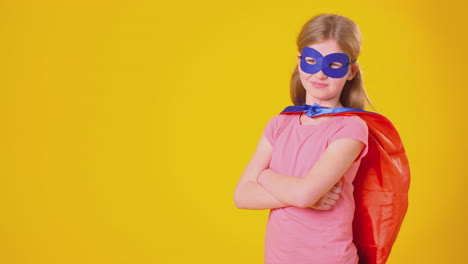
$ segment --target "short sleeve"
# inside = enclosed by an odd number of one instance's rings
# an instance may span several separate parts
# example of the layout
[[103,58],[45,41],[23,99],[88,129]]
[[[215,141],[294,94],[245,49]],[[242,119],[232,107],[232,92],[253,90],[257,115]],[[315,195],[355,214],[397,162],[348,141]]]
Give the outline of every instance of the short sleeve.
[[263,136],[265,136],[272,146],[273,146],[276,140],[276,136],[278,128],[278,116],[274,116],[276,117],[271,118],[265,127],[263,132]]
[[355,159],[358,160],[366,155],[368,150],[368,134],[369,134],[367,125],[365,121],[360,118],[356,116],[348,116],[338,128],[338,130],[332,135],[330,139],[330,143],[340,139],[349,138],[355,139],[361,141],[365,145],[359,156]]

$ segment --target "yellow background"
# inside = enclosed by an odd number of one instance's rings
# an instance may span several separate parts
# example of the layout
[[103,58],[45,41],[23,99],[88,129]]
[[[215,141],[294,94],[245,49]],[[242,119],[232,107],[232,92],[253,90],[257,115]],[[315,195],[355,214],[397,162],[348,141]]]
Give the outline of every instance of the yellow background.
[[266,122],[289,104],[289,77],[296,62],[295,38],[301,27],[310,17],[320,13],[337,13],[350,17],[359,25],[363,34],[363,51],[359,60],[367,90],[378,111],[393,121],[404,141],[411,164],[412,180],[409,211],[388,263],[466,263],[468,229],[467,218],[466,119],[463,110],[468,92],[466,84],[468,53],[466,7],[462,1],[273,1],[259,0],[221,1],[22,1],[0,1],[0,110],[1,115],[0,182],[0,263],[263,263],[263,238],[267,212],[236,209],[232,200],[234,187],[254,150]]

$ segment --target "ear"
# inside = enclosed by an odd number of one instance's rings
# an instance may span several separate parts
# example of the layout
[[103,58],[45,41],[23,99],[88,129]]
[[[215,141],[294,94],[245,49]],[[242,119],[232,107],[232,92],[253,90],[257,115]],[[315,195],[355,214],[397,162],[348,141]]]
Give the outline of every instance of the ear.
[[301,59],[301,53],[298,53],[297,56],[298,61],[302,60]]
[[358,63],[353,63],[352,65],[351,63],[351,68],[349,74],[347,78],[347,80],[352,80],[357,73],[358,73],[359,69],[360,68]]

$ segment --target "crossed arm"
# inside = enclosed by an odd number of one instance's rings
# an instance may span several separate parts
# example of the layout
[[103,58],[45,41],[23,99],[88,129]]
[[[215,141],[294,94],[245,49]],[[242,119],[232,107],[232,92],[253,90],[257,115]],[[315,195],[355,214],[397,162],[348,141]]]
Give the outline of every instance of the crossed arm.
[[248,164],[241,177],[235,189],[234,198],[235,203],[238,208],[247,209],[269,209],[290,206],[305,208],[312,208],[320,210],[328,210],[336,201],[341,190],[341,177],[346,171],[359,154],[365,144],[355,139],[341,139],[336,141],[329,145],[327,149],[306,176],[302,178],[280,174],[269,169],[272,153],[272,146],[264,136],[262,136],[253,157]]

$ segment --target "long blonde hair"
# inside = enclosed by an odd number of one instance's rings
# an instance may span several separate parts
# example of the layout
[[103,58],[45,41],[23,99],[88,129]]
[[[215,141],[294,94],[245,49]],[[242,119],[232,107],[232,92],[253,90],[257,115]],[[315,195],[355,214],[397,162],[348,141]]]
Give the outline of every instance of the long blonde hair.
[[[339,47],[349,56],[351,60],[356,60],[361,50],[361,35],[358,27],[353,21],[343,16],[332,14],[323,14],[310,19],[303,27],[297,38],[297,48],[300,53],[302,48],[309,45],[322,42],[330,39],[336,41]],[[360,69],[352,80],[346,81],[341,94],[340,99],[341,104],[345,107],[364,109],[366,101],[372,106],[364,88]],[[290,86],[290,93],[292,101],[295,105],[306,105],[306,93],[299,76],[298,66],[296,66],[291,77]]]

